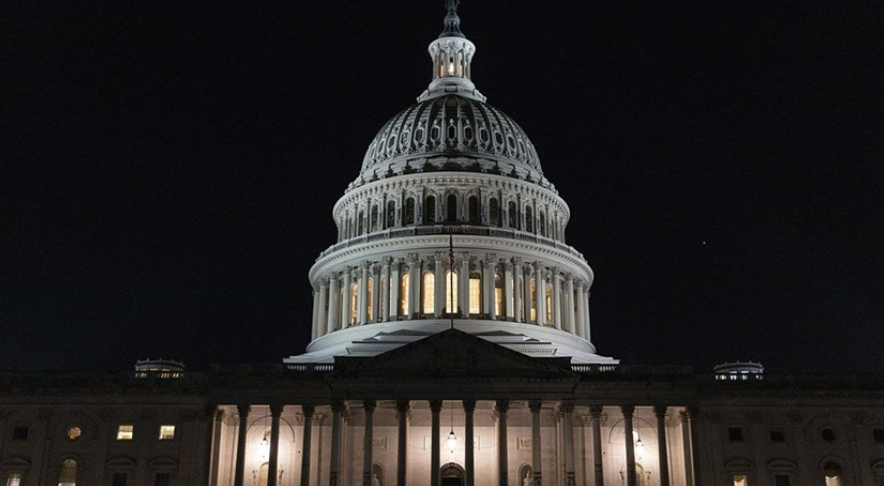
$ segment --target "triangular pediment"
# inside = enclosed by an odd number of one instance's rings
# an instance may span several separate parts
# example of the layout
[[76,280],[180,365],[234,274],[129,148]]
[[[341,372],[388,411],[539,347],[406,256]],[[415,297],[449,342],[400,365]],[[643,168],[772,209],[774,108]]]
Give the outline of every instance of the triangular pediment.
[[377,377],[398,378],[501,378],[524,379],[569,379],[575,376],[570,370],[570,359],[566,357],[550,358],[531,357],[456,329],[450,329],[370,358],[357,358],[337,357],[335,363],[335,377],[344,379]]

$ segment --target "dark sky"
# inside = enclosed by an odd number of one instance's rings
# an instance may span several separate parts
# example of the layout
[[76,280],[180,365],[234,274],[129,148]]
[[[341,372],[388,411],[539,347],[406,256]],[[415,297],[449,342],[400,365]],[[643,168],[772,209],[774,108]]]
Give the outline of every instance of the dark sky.
[[[306,275],[317,254],[335,241],[331,207],[359,170],[365,149],[384,122],[414,101],[430,81],[431,63],[425,48],[442,29],[442,0],[402,1],[179,2],[12,2],[1,17],[3,159],[0,163],[0,369],[130,369],[138,357],[178,358],[195,370],[216,362],[273,362],[303,351],[309,337],[312,299]],[[517,120],[535,143],[545,172],[572,209],[567,241],[584,254],[597,275],[591,298],[593,340],[601,353],[632,363],[712,364],[732,360],[759,360],[771,371],[884,371],[884,210],[882,204],[884,105],[884,2],[677,2],[465,0],[460,8],[463,30],[478,47],[472,77],[489,102]]]

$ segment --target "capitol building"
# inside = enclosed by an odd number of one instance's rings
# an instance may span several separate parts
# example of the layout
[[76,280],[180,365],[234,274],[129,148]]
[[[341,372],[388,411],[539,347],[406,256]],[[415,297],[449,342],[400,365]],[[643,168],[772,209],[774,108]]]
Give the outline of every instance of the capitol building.
[[206,371],[192,371],[172,360],[139,360],[134,373],[0,372],[0,483],[9,486],[404,486],[607,486],[884,486],[884,376],[776,375],[756,363],[730,363],[709,370],[623,363],[592,344],[592,323],[590,297],[595,274],[581,251],[568,245],[565,231],[572,222],[569,206],[545,175],[533,143],[517,122],[490,104],[470,78],[477,47],[462,33],[456,0],[448,0],[441,34],[429,44],[431,81],[413,104],[392,117],[374,136],[361,163],[352,162],[353,179],[331,211],[338,230],[318,258],[309,273],[313,296],[312,317],[297,325],[312,326],[312,340],[306,350],[275,365],[216,365]]

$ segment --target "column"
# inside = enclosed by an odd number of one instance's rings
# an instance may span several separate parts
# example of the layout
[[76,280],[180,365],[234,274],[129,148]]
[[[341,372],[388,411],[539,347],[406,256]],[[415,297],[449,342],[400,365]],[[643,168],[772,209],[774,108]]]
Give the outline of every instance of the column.
[[383,292],[381,284],[380,272],[381,266],[376,263],[370,266],[370,278],[372,282],[372,292],[369,304],[372,310],[370,316],[368,316],[367,322],[372,323],[377,322],[381,322],[380,315],[381,315],[380,300],[381,293]]
[[532,320],[531,317],[531,308],[533,304],[531,293],[530,279],[533,274],[533,267],[529,264],[523,268],[524,274],[523,284],[524,304],[524,323],[536,323],[536,319]]
[[349,326],[352,319],[352,303],[351,274],[349,268],[345,268],[343,272],[343,280],[341,306],[341,329],[345,329]]
[[503,287],[504,311],[502,317],[506,320],[511,320],[513,317],[513,285],[512,281],[513,269],[513,264],[509,261],[505,261],[503,265],[504,267]]
[[577,330],[575,325],[574,288],[574,282],[573,275],[569,273],[565,277],[565,303],[566,309],[564,316],[568,329],[571,333],[579,336],[580,335]]
[[401,278],[401,268],[402,260],[400,259],[392,262],[391,275],[389,282],[390,295],[389,316],[391,321],[394,321],[398,320],[399,314]]
[[496,255],[487,253],[482,262],[483,269],[482,274],[483,292],[484,296],[483,301],[483,313],[490,319],[495,319],[495,292],[494,263],[496,263]]
[[380,294],[379,298],[381,303],[382,309],[380,316],[380,322],[389,322],[391,301],[390,296],[391,278],[390,273],[392,258],[388,257],[383,259],[383,264],[381,272],[381,280],[382,284],[380,289]]
[[206,416],[208,423],[208,436],[211,440],[207,442],[206,450],[208,459],[206,463],[209,469],[206,477],[209,478],[209,486],[217,486],[218,481],[219,461],[222,430],[224,411],[219,409],[218,405],[210,405],[206,407]]
[[660,486],[669,486],[670,484],[666,432],[665,415],[666,417],[667,406],[663,405],[658,405],[654,407],[654,412],[657,419],[658,442],[659,460],[659,466]]
[[373,458],[373,414],[376,408],[376,401],[371,399],[366,399],[363,402],[365,416],[363,454],[363,486],[371,486]]
[[338,285],[338,280],[336,275],[332,273],[329,279],[329,309],[327,327],[327,332],[331,333],[337,328],[337,324],[341,321],[338,315],[340,303],[340,291]]
[[244,404],[237,405],[239,425],[237,440],[237,447],[235,471],[234,486],[243,486],[244,482],[246,443],[248,427],[248,419],[250,411],[250,405]]
[[397,479],[396,486],[405,486],[407,474],[407,439],[408,431],[407,426],[408,414],[410,405],[408,400],[398,400],[396,404],[398,423],[397,465]]
[[285,405],[275,404],[270,404],[271,420],[271,434],[268,467],[268,482],[267,486],[277,486],[278,476],[278,459],[280,431],[280,419]]
[[474,432],[474,413],[476,406],[476,400],[467,399],[463,401],[463,405],[465,416],[465,456],[464,460],[465,470],[465,486],[475,486],[475,455],[474,447],[475,443]]
[[445,297],[446,281],[443,266],[443,252],[435,252],[434,257],[434,317],[438,318],[442,316],[444,306],[446,301]]
[[408,313],[408,318],[417,318],[420,311],[420,304],[419,300],[420,296],[420,261],[416,252],[408,255],[409,288]]
[[577,287],[575,295],[576,301],[576,310],[577,316],[575,322],[575,328],[577,331],[577,335],[584,338],[587,338],[584,330],[583,323],[585,319],[585,309],[583,305],[583,282],[580,280],[577,281]]
[[464,318],[469,318],[470,308],[470,295],[469,286],[470,264],[469,252],[464,252],[461,256],[461,263],[459,291],[460,292],[459,305],[461,306],[462,312],[461,316]]
[[562,330],[561,306],[560,297],[561,297],[559,277],[559,270],[555,267],[551,269],[550,278],[553,289],[553,321],[556,329]]
[[331,451],[330,466],[329,486],[340,486],[341,429],[342,413],[344,409],[344,402],[339,400],[332,400],[331,407],[333,416],[332,423]]
[[545,286],[544,275],[545,271],[538,260],[535,264],[535,269],[536,301],[535,305],[536,309],[536,321],[538,325],[545,325],[546,321],[545,297]]
[[626,470],[627,486],[637,486],[637,480],[635,472],[635,453],[633,435],[633,420],[634,406],[630,405],[621,405],[621,410],[623,418],[625,439],[626,455]]
[[[514,322],[523,322],[523,316],[522,312],[523,308],[523,299],[522,297],[524,292],[520,292],[519,283],[522,279],[522,262],[521,258],[513,258],[514,275],[513,278],[513,284],[514,306],[513,304],[514,318]],[[528,322],[526,318],[524,322]]]
[[440,413],[442,406],[442,400],[430,400],[431,415],[431,473],[430,486],[440,486],[440,443],[441,439],[440,434]]
[[[533,486],[542,486],[542,467],[540,421],[540,415],[542,404],[542,400],[530,400],[528,404],[532,417],[532,456]],[[525,478],[518,478],[521,481]]]
[[584,309],[584,318],[582,322],[583,336],[585,339],[590,340],[590,324],[589,303],[588,305],[589,297],[589,289],[588,285],[584,289],[584,294],[581,299],[582,304]]
[[699,409],[695,406],[688,406],[687,411],[688,426],[690,433],[690,439],[691,461],[692,468],[693,486],[701,486],[701,478],[699,474],[700,466],[699,461],[698,432],[699,432],[697,424],[699,419]]
[[313,307],[312,318],[311,339],[316,339],[319,334],[319,322],[321,293],[319,288],[313,291]]
[[498,414],[498,454],[499,476],[499,486],[508,486],[508,473],[507,450],[508,446],[507,433],[507,414],[509,407],[509,400],[505,399],[498,399],[496,402],[496,407]]
[[575,406],[574,400],[562,400],[562,407],[564,425],[563,427],[564,437],[564,444],[566,483],[567,486],[575,486],[574,446],[573,445],[573,414]]
[[329,291],[329,278],[321,278],[320,289],[320,297],[318,319],[319,317],[319,334],[317,337],[330,333],[332,329],[328,328]]
[[590,405],[590,412],[592,427],[593,456],[594,470],[594,477],[595,479],[594,486],[604,486],[602,445],[600,418],[604,407],[600,405]]
[[358,293],[358,311],[356,324],[368,324],[367,314],[368,302],[368,289],[369,279],[371,278],[370,271],[370,264],[367,260],[361,263],[361,272],[359,280]]
[[306,486],[310,484],[311,451],[312,441],[312,424],[315,407],[314,405],[302,405],[302,410],[304,417],[304,425],[302,441],[301,479],[300,484]]

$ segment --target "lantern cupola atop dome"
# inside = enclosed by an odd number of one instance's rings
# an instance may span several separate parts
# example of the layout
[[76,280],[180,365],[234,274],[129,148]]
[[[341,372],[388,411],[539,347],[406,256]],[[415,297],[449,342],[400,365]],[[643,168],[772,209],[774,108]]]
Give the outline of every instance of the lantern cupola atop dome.
[[460,29],[460,19],[457,13],[457,6],[460,0],[447,0],[446,5],[448,12],[445,18],[443,32],[429,45],[428,50],[433,62],[433,80],[428,88],[417,100],[421,101],[447,94],[456,94],[485,102],[485,97],[476,88],[471,79],[471,62],[476,50],[475,45],[467,39]]

